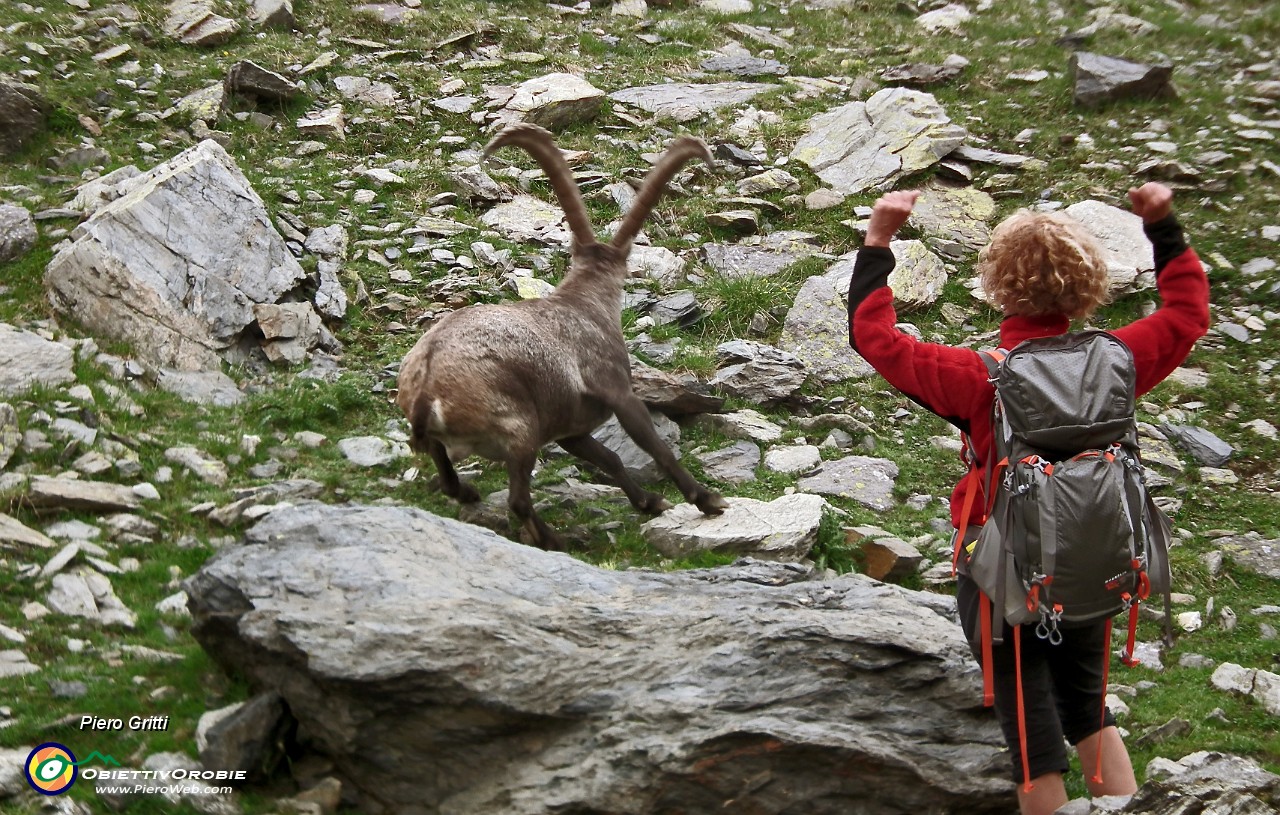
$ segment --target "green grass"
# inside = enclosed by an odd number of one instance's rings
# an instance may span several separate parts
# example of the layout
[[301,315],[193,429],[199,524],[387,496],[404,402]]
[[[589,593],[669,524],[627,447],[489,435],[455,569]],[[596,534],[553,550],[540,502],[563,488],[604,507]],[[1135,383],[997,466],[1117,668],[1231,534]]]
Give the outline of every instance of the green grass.
[[[764,49],[726,26],[741,21],[785,34],[793,47],[773,54],[797,75],[857,82],[858,92],[795,101],[782,79],[752,104],[779,117],[759,134],[771,163],[788,155],[813,115],[870,94],[885,67],[961,54],[971,63],[955,81],[929,89],[952,118],[994,149],[1035,154],[1046,166],[1016,174],[1017,195],[999,202],[1001,217],[1045,197],[1068,204],[1092,196],[1120,204],[1147,152],[1135,134],[1163,123],[1164,138],[1181,145],[1173,158],[1193,164],[1204,150],[1227,150],[1230,160],[1204,170],[1205,190],[1178,190],[1178,213],[1202,258],[1218,252],[1234,266],[1278,251],[1258,233],[1275,222],[1280,193],[1264,161],[1280,163],[1280,146],[1237,139],[1225,112],[1275,120],[1274,108],[1251,103],[1253,79],[1280,79],[1259,50],[1280,37],[1280,5],[1231,0],[1187,11],[1131,0],[1113,5],[1162,27],[1156,36],[1099,31],[1083,47],[1111,55],[1174,62],[1179,101],[1120,102],[1094,111],[1073,108],[1066,48],[1056,38],[1087,23],[1086,4],[1009,3],[975,15],[958,33],[921,34],[901,3],[877,0],[824,11],[762,2],[752,14],[720,18],[687,2],[653,3],[645,21],[613,16],[602,2],[583,15],[555,13],[539,0],[443,0],[402,26],[385,26],[333,0],[297,5],[302,33],[243,31],[226,45],[202,51],[160,36],[166,13],[160,0],[133,3],[153,39],[79,25],[69,4],[32,1],[0,7],[0,75],[29,71],[52,105],[47,132],[23,153],[0,164],[0,197],[42,210],[68,201],[83,171],[54,174],[45,162],[88,138],[83,116],[103,130],[92,141],[111,154],[102,171],[132,164],[147,168],[192,144],[187,122],[149,118],[247,58],[284,73],[332,50],[341,58],[305,79],[323,88],[294,103],[258,108],[276,121],[265,130],[232,118],[255,107],[234,97],[216,128],[228,135],[231,153],[273,213],[291,212],[311,227],[345,223],[354,245],[344,273],[359,276],[374,300],[352,306],[338,333],[346,349],[344,376],[323,384],[278,369],[234,409],[198,408],[145,386],[128,387],[90,360],[76,363],[76,379],[98,391],[100,429],[136,449],[145,479],[167,466],[165,448],[188,443],[231,463],[227,486],[208,485],[178,469],[142,514],[164,529],[155,543],[116,545],[107,559],[136,558],[139,571],[112,577],[117,593],[140,615],[135,629],[102,629],[56,615],[32,624],[20,614],[24,603],[45,598],[49,586],[20,576],[22,567],[47,561],[49,553],[0,550],[0,623],[29,632],[22,649],[43,671],[0,683],[0,702],[14,712],[0,739],[6,748],[51,739],[137,761],[159,750],[194,751],[192,732],[202,712],[244,698],[250,690],[207,660],[180,619],[160,618],[153,605],[171,593],[170,568],[187,577],[242,527],[225,529],[188,510],[201,502],[228,503],[233,489],[285,478],[314,478],[327,502],[397,500],[456,518],[459,508],[431,486],[432,465],[421,459],[358,472],[336,450],[337,439],[404,428],[382,371],[409,350],[443,269],[412,257],[400,262],[417,280],[397,284],[366,253],[361,224],[414,223],[439,193],[452,191],[451,153],[481,147],[490,135],[467,118],[431,108],[444,83],[460,79],[462,95],[556,71],[578,72],[606,92],[641,84],[688,80],[710,53],[737,40],[757,54]],[[1204,406],[1188,415],[1235,446],[1236,487],[1209,487],[1190,470],[1162,492],[1184,502],[1174,521],[1185,539],[1173,553],[1176,588],[1240,618],[1233,633],[1214,626],[1181,636],[1162,673],[1118,671],[1117,682],[1152,680],[1122,724],[1135,736],[1180,715],[1194,726],[1185,738],[1132,750],[1139,773],[1149,760],[1207,748],[1243,753],[1280,772],[1280,746],[1261,707],[1208,689],[1208,671],[1177,666],[1184,653],[1271,669],[1275,647],[1250,609],[1280,602],[1277,584],[1231,566],[1213,577],[1202,561],[1220,528],[1280,537],[1280,445],[1239,426],[1254,418],[1273,418],[1278,370],[1266,374],[1260,364],[1280,358],[1273,326],[1244,346],[1226,338],[1203,344],[1185,364],[1208,372],[1208,388],[1159,387],[1142,399],[1145,422],[1195,400]],[[826,262],[809,260],[768,279],[726,279],[690,262],[706,317],[688,330],[666,325],[648,330],[655,339],[681,341],[669,370],[713,375],[716,344],[736,337],[778,342],[782,316],[807,278],[825,271]],[[834,397],[871,426],[876,455],[894,459],[901,471],[895,497],[948,495],[962,468],[928,439],[955,431],[873,378],[805,391],[817,413]],[[613,181],[642,176],[649,155],[678,133],[723,140],[739,114],[731,109],[694,121],[625,123],[606,101],[595,121],[575,125],[558,137],[561,146],[592,153],[586,166]],[[641,517],[620,495],[571,506],[552,500],[544,517],[575,540],[575,556],[606,567],[693,568],[723,563],[724,555],[668,560],[643,542]],[[665,197],[646,230],[655,243],[689,255],[697,242],[728,240],[704,221],[736,192],[736,177],[698,171],[686,185],[691,195]],[[338,97],[330,82],[345,74],[392,83],[406,104],[404,111],[366,114],[347,101],[348,138],[300,160],[295,120]],[[30,255],[0,268],[0,321],[26,327],[55,319],[43,290],[43,271],[70,221],[53,221]],[[870,523],[908,539],[931,533],[941,507],[878,513],[835,498],[845,517],[825,516],[812,557],[821,568],[858,569],[859,555],[845,544],[841,526]],[[878,193],[865,192],[828,211],[808,212],[797,196],[771,196],[788,214],[762,216],[767,229],[803,229],[836,256],[858,246],[846,222],[854,205],[871,205]],[[974,271],[959,262],[938,304],[906,317],[932,339],[964,343],[970,332],[942,320],[943,305],[961,306],[979,333],[997,327],[997,314],[976,302],[960,282]],[[1276,309],[1271,284],[1221,267],[1212,274],[1214,303],[1224,320],[1237,308],[1261,316]],[[116,716],[168,713],[174,725],[164,734],[84,734],[58,720],[81,711]],[[377,190],[372,203],[358,204],[338,184],[357,166],[382,166],[397,160],[416,160],[401,186]],[[64,471],[84,450],[57,440],[42,454],[19,453],[7,469],[44,474]],[[46,387],[12,399],[24,429],[38,429],[66,392]],[[750,485],[712,484],[727,494],[770,500],[796,481],[762,469]],[[478,239],[512,250],[515,265],[528,267],[542,250],[474,232],[437,243],[461,255]],[[1112,327],[1133,320],[1153,295],[1141,293],[1104,308],[1092,324]],[[180,663],[152,665],[116,656],[127,643],[180,653]],[[716,432],[691,424],[681,430],[684,451],[729,444]],[[41,516],[5,496],[0,507],[34,528],[82,513]],[[137,418],[102,398],[104,381],[124,387],[146,414]],[[548,59],[473,70],[470,59],[539,51]],[[598,232],[619,214],[611,198],[587,193],[587,204]],[[536,484],[541,499],[571,460],[546,458]],[[86,682],[83,699],[55,699],[47,692],[50,679]],[[483,464],[475,485],[485,493],[506,487],[501,467]],[[477,227],[484,209],[462,201],[446,216]],[[481,28],[489,32],[473,44],[436,50],[444,39]],[[104,67],[91,56],[124,41],[130,56]],[[806,167],[786,162],[805,194],[822,184]],[[482,268],[483,301],[511,296]],[[274,457],[282,464],[277,477],[255,479],[248,470]],[[324,433],[329,441],[313,450],[293,440],[301,430]],[[406,55],[382,59],[354,40],[373,40]],[[544,278],[555,281],[565,271],[564,253],[552,253]],[[765,410],[795,439],[790,408]],[[379,307],[388,292],[411,298],[400,313]],[[770,315],[765,336],[750,336],[746,328],[757,314]],[[248,815],[273,811],[269,797],[245,800]],[[1032,68],[1050,72],[1034,85],[1008,76]],[[127,358],[132,349],[99,339],[100,350]],[[498,158],[532,168],[520,151],[504,151]],[[1012,138],[1029,127],[1039,131],[1025,148]],[[262,437],[252,455],[241,447],[245,434]],[[150,802],[131,812],[179,812]],[[977,168],[975,186],[1002,170]],[[422,469],[416,482],[399,480],[411,465]],[[683,459],[695,476],[705,477],[694,455]],[[444,135],[461,135],[465,145],[440,145]],[[666,482],[656,487],[675,502],[681,496]],[[1219,14],[1225,25],[1205,24],[1203,13]],[[1158,637],[1156,626],[1143,623],[1143,639]],[[626,314],[627,336],[637,333],[634,314]],[[1078,147],[1082,133],[1094,140],[1092,152]],[[532,193],[548,198],[546,183],[533,183]],[[73,337],[80,333],[71,321],[56,320]],[[902,183],[927,182],[930,170]]]

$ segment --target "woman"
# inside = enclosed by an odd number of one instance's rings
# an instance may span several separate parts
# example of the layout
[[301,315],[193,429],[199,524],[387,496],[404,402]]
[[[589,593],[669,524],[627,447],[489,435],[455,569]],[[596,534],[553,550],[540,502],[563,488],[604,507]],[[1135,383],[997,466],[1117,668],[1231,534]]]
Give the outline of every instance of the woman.
[[[1109,646],[1104,622],[1063,630],[1063,641],[1056,646],[1034,637],[1023,643],[1022,666],[1030,784],[1017,788],[1021,815],[1049,815],[1068,800],[1062,777],[1069,765],[1063,738],[1077,748],[1083,767],[1092,767],[1102,751],[1101,780],[1086,779],[1091,795],[1129,795],[1137,789],[1132,765],[1110,712],[1103,710],[1103,653]],[[897,329],[888,277],[895,265],[889,242],[909,217],[919,191],[888,192],[875,204],[862,251],[858,255],[849,291],[850,343],[894,388],[968,434],[978,459],[970,468],[982,471],[992,442],[990,415],[995,392],[984,364],[975,350],[921,342]],[[1086,318],[1107,299],[1107,272],[1100,248],[1084,227],[1062,214],[1021,211],[1000,224],[979,256],[978,269],[987,298],[1003,312],[999,346],[1007,351],[1027,339],[1065,334],[1072,320]],[[1182,363],[1209,325],[1207,278],[1195,252],[1188,247],[1172,211],[1172,191],[1156,182],[1128,191],[1133,211],[1142,218],[1146,235],[1153,245],[1161,307],[1149,316],[1110,332],[1133,351],[1138,396],[1150,390]],[[1024,781],[1016,708],[1015,664],[1010,636],[993,651],[996,710],[1010,750],[1015,782]],[[956,599],[965,633],[978,656],[979,591],[967,576],[961,556]],[[952,525],[960,529],[966,488],[972,481],[967,476],[952,490]],[[984,500],[972,501],[968,529],[976,531],[983,520]]]

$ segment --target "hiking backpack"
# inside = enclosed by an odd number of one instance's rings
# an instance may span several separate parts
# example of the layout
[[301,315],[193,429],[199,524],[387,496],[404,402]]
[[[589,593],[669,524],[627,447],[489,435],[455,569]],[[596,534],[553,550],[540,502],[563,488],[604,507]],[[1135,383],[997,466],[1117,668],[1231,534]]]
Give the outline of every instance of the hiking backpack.
[[981,490],[987,497],[986,520],[974,543],[966,544],[963,527],[957,534],[957,559],[963,545],[969,550],[968,572],[986,597],[980,604],[985,702],[992,704],[991,643],[1001,641],[991,622],[995,613],[1012,625],[1019,668],[1021,626],[1034,624],[1035,635],[1056,644],[1062,640],[1058,625],[1107,619],[1108,659],[1111,617],[1129,611],[1129,633],[1122,661],[1133,666],[1138,604],[1154,590],[1164,596],[1167,637],[1170,578],[1168,559],[1169,523],[1146,490],[1139,451],[1135,413],[1135,371],[1131,350],[1112,335],[1099,330],[1026,340],[1008,352],[980,352],[996,391],[992,416],[993,447],[986,459],[985,477],[974,467],[962,516],[967,520],[974,495]]

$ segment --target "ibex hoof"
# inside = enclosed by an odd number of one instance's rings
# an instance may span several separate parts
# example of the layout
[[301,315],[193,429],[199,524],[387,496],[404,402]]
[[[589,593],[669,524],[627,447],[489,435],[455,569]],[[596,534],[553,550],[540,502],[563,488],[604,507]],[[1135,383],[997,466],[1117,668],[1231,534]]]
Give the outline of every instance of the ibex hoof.
[[639,511],[651,514],[661,514],[674,506],[663,496],[656,493],[649,492],[644,494],[642,501],[635,506]]
[[521,524],[520,539],[522,543],[550,552],[566,552],[567,548],[564,543],[559,537],[543,524],[541,529],[531,523]]
[[718,494],[709,491],[694,499],[695,504],[702,513],[706,515],[721,515],[729,506],[728,501]]
[[468,484],[460,482],[457,490],[457,494],[453,496],[456,500],[463,504],[472,504],[480,501],[480,496],[477,490],[472,486]]

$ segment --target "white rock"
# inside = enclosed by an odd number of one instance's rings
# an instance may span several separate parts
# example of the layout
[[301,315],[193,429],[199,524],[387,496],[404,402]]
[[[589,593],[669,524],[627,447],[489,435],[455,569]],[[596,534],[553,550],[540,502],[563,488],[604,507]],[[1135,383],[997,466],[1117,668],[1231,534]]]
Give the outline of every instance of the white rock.
[[822,461],[819,448],[813,445],[797,445],[793,446],[773,448],[766,452],[764,459],[764,466],[775,473],[792,474],[808,472],[818,465]]
[[176,447],[165,450],[165,459],[181,466],[201,480],[219,486],[223,485],[227,482],[228,476],[227,465],[223,462],[213,458],[193,447]]
[[1248,669],[1233,663],[1223,663],[1217,667],[1211,677],[1211,683],[1213,687],[1221,691],[1247,695],[1253,692],[1257,670],[1253,669]]
[[681,504],[643,525],[642,532],[649,543],[669,557],[686,557],[698,551],[749,554],[754,557],[773,560],[797,560],[805,557],[815,540],[827,501],[815,495],[793,494],[768,502],[745,498],[728,498],[729,507],[719,516],[705,516],[691,504]]
[[371,436],[351,437],[340,440],[337,444],[339,450],[351,463],[364,467],[380,466],[410,455],[409,447],[401,442],[392,442],[380,437]]
[[1200,611],[1188,611],[1176,615],[1176,619],[1179,626],[1183,630],[1187,632],[1192,632],[1197,631],[1203,627],[1203,619]]

